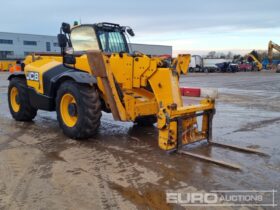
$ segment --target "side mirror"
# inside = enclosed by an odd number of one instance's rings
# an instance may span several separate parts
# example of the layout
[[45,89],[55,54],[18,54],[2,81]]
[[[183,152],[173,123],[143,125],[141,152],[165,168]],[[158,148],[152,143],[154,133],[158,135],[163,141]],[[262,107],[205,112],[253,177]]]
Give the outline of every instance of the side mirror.
[[64,33],[69,34],[71,33],[71,28],[70,24],[66,23],[62,23],[62,24],[61,28]]
[[63,58],[63,63],[73,65],[77,64],[76,63],[76,59],[74,55],[66,54]]
[[64,48],[67,46],[68,40],[65,34],[59,34],[57,35],[58,43],[59,47]]
[[128,34],[133,37],[134,35],[135,37],[135,34],[133,30],[134,29],[128,28],[127,31]]

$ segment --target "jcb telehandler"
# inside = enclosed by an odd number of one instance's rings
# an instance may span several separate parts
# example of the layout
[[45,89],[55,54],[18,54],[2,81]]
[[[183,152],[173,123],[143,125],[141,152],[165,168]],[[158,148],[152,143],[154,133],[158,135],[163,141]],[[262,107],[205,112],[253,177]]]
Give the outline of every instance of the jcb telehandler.
[[[100,125],[101,111],[111,112],[115,120],[135,122],[141,124],[152,124],[156,122],[159,130],[158,144],[161,149],[171,151],[181,151],[183,145],[206,139],[211,143],[212,133],[212,119],[215,112],[214,99],[208,98],[202,99],[199,104],[184,106],[179,86],[179,79],[181,74],[186,74],[190,60],[190,55],[180,55],[171,63],[160,57],[154,57],[135,52],[131,54],[126,38],[127,34],[134,36],[133,30],[129,27],[124,27],[117,24],[105,23],[78,25],[71,28],[69,24],[63,23],[58,38],[58,42],[61,49],[61,54],[34,54],[26,57],[23,72],[13,74],[9,76],[10,83],[8,93],[9,107],[13,118],[19,121],[31,121],[36,115],[38,109],[57,112],[57,117],[59,124],[65,135],[75,139],[82,139],[92,137]],[[197,116],[201,116],[202,120],[198,121]],[[190,154],[184,151],[182,153]]]

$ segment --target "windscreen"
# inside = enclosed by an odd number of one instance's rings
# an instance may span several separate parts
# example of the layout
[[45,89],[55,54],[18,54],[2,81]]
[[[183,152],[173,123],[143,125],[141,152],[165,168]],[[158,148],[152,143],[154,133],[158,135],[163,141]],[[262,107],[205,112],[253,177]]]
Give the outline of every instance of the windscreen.
[[72,29],[71,34],[71,39],[73,47],[75,51],[80,51],[95,50],[99,50],[99,47],[95,32],[93,27],[91,26],[82,26]]
[[98,32],[97,33],[100,40],[101,45],[104,52],[128,52],[128,51],[125,38],[121,31],[116,31],[98,30]]

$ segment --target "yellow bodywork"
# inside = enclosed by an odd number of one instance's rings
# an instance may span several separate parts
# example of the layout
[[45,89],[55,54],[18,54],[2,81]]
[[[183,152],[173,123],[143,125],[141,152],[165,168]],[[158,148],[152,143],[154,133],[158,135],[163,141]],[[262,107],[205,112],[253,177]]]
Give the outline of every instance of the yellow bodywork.
[[[199,104],[195,105],[184,106],[179,85],[179,78],[181,74],[186,74],[190,60],[190,55],[179,55],[173,62],[174,67],[166,67],[163,60],[158,57],[151,57],[143,55],[132,56],[126,53],[114,53],[110,55],[98,52],[104,66],[104,70],[103,74],[98,73],[91,65],[89,58],[90,54],[86,54],[76,57],[76,63],[75,68],[96,76],[99,94],[105,102],[107,108],[111,108],[115,120],[126,121],[134,121],[138,117],[156,115],[158,118],[157,126],[159,130],[159,147],[164,150],[169,150],[176,149],[177,145],[180,138],[183,145],[207,138],[209,137],[208,129],[209,129],[209,111],[214,110],[214,100],[210,99],[203,99]],[[33,55],[26,58],[24,62],[27,64],[25,68],[25,74],[27,75],[29,71],[39,73],[39,81],[28,81],[28,86],[33,87],[39,94],[44,94],[42,75],[54,66],[61,65],[62,60],[61,56],[39,56]],[[110,95],[106,90],[106,85],[104,81],[105,76],[111,91],[115,107],[117,113],[113,112],[112,102],[110,102]],[[201,113],[202,118],[201,127],[199,130],[197,117],[197,113]],[[74,123],[74,119],[69,119],[69,124]]]
[[258,71],[261,71],[263,68],[262,64],[254,55],[250,53],[249,55],[248,53],[248,57],[251,57],[256,64]]
[[63,96],[59,105],[60,107],[61,116],[63,120],[63,121],[66,125],[66,126],[70,127],[74,127],[76,124],[78,120],[78,116],[76,115],[71,116],[68,110],[69,105],[72,104],[76,104],[76,100],[75,100],[74,96],[68,93]]
[[[105,66],[106,75],[100,76],[100,73],[96,73],[93,64],[92,73],[96,76],[107,77],[111,89],[113,93],[114,99],[121,121],[133,121],[138,117],[153,115],[157,115],[158,119],[157,125],[159,130],[159,137],[158,141],[160,149],[167,150],[177,149],[178,143],[180,137],[183,145],[210,137],[209,134],[209,117],[213,114],[214,106],[214,100],[210,99],[205,99],[201,100],[200,104],[196,105],[183,106],[183,102],[179,85],[179,80],[180,74],[186,74],[190,60],[190,55],[179,55],[175,60],[173,68],[167,67],[163,67],[163,61],[159,58],[153,57],[151,58],[145,55],[138,56],[134,57],[128,54],[121,54],[116,53],[109,56],[103,54],[102,58]],[[197,117],[198,112],[202,117],[201,128],[199,131]],[[118,96],[116,84],[119,86],[123,95],[122,99]],[[182,132],[178,133],[178,121],[181,120],[181,128]],[[88,56],[93,56],[98,55],[89,53]]]
[[9,68],[14,65],[16,64],[16,60],[0,60],[0,71],[9,71]]
[[20,108],[20,104],[18,103],[17,98],[19,94],[19,92],[17,88],[15,87],[14,86],[11,90],[10,96],[11,106],[14,112],[19,112]]
[[278,50],[276,51],[280,52],[280,46],[272,41],[269,41],[268,48],[268,55],[269,63],[270,67],[272,65],[273,53],[273,49]]

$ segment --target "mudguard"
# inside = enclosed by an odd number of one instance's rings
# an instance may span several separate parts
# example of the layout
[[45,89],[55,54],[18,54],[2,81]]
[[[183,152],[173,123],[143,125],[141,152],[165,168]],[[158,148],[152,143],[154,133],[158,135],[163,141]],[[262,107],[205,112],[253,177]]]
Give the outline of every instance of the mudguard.
[[89,74],[85,72],[77,71],[68,71],[52,79],[51,78],[51,82],[55,82],[54,83],[64,78],[70,78],[74,80],[76,82],[82,84],[90,84],[88,85],[96,84],[97,82],[96,78],[92,75]]
[[43,78],[44,94],[45,95],[52,97],[54,96],[61,83],[66,80],[72,80],[80,84],[86,84],[91,86],[96,84],[97,82],[96,78],[88,73],[75,69],[71,69],[62,65],[54,68],[50,70],[43,74]]
[[38,109],[46,110],[51,111],[55,111],[55,101],[56,93],[60,85],[63,82],[67,80],[73,80],[78,83],[81,84],[93,85],[97,83],[97,81],[95,77],[85,72],[78,71],[73,69],[74,70],[64,69],[68,71],[66,71],[56,75],[51,78],[46,78],[43,74],[44,88],[44,94],[38,94],[33,88],[29,88],[29,95],[32,106]]

